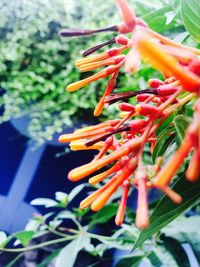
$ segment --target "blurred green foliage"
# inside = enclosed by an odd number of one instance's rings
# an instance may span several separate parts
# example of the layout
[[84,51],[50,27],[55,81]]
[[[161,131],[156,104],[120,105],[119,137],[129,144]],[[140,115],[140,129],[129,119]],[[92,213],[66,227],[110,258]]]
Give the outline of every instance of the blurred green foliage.
[[[75,28],[88,27],[97,27],[107,23],[102,15],[98,20],[97,12],[101,11],[108,19],[110,14],[103,12],[105,6],[100,5],[100,9],[96,10],[92,17],[90,13],[92,8],[88,3],[86,7],[82,1],[64,1],[60,0],[48,1],[21,1],[1,1],[1,13],[5,15],[0,17],[0,34],[1,40],[0,47],[1,51],[0,58],[0,77],[1,85],[5,90],[4,94],[0,97],[0,104],[4,111],[0,118],[0,122],[6,121],[19,116],[28,115],[30,119],[29,126],[29,133],[31,137],[41,143],[46,139],[51,139],[54,132],[61,132],[64,127],[72,125],[72,120],[84,120],[89,121],[99,96],[98,92],[103,83],[91,86],[85,90],[84,89],[72,94],[66,92],[65,87],[70,83],[78,80],[82,77],[79,72],[74,66],[73,62],[80,57],[80,51],[86,48],[90,43],[86,44],[87,40],[82,38],[78,39],[61,39],[58,35],[58,31],[63,27],[71,27]],[[91,37],[91,43],[98,41],[98,37]],[[87,108],[87,119],[83,114]]]
[[[38,144],[43,143],[46,139],[51,140],[55,132],[59,132],[75,123],[80,122],[91,123],[93,110],[105,87],[106,81],[101,81],[97,83],[93,84],[74,93],[69,93],[65,91],[65,86],[87,76],[87,74],[81,74],[74,66],[73,62],[80,57],[80,52],[95,44],[113,37],[102,33],[101,35],[84,38],[79,38],[63,39],[58,36],[58,32],[62,27],[81,28],[96,28],[119,23],[120,19],[115,3],[111,0],[105,2],[89,0],[86,5],[84,0],[77,1],[73,0],[69,1],[60,0],[44,1],[35,0],[31,1],[22,0],[16,1],[8,1],[2,0],[0,4],[1,5],[0,32],[0,36],[1,40],[0,45],[1,52],[0,57],[0,78],[1,86],[4,90],[0,97],[0,105],[3,111],[0,117],[0,123],[7,121],[14,117],[18,117],[28,115],[29,119],[28,131],[31,138],[37,141]],[[176,2],[166,4],[167,1],[154,1],[150,3],[144,0],[140,1],[133,0],[129,3],[134,6],[137,14],[145,19],[154,30],[162,32],[166,32],[173,28],[173,31],[177,30],[179,34],[186,33],[176,9]],[[121,87],[127,90],[131,88],[136,89],[145,87],[145,82],[155,71],[147,65],[133,77],[127,74],[122,73],[119,78],[118,88]],[[115,106],[103,111],[103,118],[108,117],[108,113],[112,116]],[[87,111],[87,116],[83,114]]]

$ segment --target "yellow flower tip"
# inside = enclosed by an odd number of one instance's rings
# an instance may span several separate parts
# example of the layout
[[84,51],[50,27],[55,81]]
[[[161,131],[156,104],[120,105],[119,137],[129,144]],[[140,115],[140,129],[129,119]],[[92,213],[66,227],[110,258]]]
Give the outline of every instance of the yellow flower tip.
[[104,103],[103,101],[100,101],[96,107],[93,113],[93,114],[95,117],[99,117],[100,116],[105,104]]
[[86,147],[84,143],[85,140],[74,140],[76,141],[72,141],[69,145],[71,150],[74,151],[80,150],[84,150]]
[[84,86],[84,83],[82,81],[78,81],[78,82],[73,83],[67,86],[66,89],[68,92],[73,92],[79,89]]
[[104,53],[94,55],[90,57],[79,59],[75,61],[75,65],[78,67],[79,67],[85,64],[92,63],[96,61],[104,60],[104,59],[108,58],[107,52],[102,52]]
[[128,115],[129,115],[130,112],[128,112],[122,111],[124,112],[120,112],[119,116],[120,118],[124,118]]
[[86,146],[85,143],[85,139],[79,139],[81,140],[76,140],[71,142],[70,144],[70,148],[72,151],[85,150],[98,150],[102,148],[104,143],[103,141],[98,142],[91,146]]
[[79,204],[80,209],[84,210],[85,209],[90,205],[87,205],[87,202],[86,204],[84,199],[82,202],[81,200],[80,206]]
[[62,134],[64,135],[59,136],[58,140],[60,143],[64,143],[72,141],[71,140],[71,138],[68,138],[72,135],[70,134],[71,135],[66,134]]

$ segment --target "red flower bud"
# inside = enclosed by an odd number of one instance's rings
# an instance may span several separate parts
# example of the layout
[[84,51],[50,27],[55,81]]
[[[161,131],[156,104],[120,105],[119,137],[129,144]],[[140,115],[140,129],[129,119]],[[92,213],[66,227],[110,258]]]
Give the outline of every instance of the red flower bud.
[[119,106],[120,110],[123,111],[129,111],[134,112],[135,111],[135,107],[133,105],[126,103],[120,103]]
[[172,86],[169,84],[163,84],[165,85],[160,85],[157,89],[158,95],[161,96],[168,96],[176,92],[177,90],[177,88],[173,86]]
[[164,83],[164,82],[158,79],[154,78],[153,79],[149,79],[148,81],[148,85],[152,88],[156,88],[160,85],[163,85]]
[[115,40],[117,44],[124,45],[128,45],[129,39],[129,38],[124,35],[120,35],[116,37],[115,36]]

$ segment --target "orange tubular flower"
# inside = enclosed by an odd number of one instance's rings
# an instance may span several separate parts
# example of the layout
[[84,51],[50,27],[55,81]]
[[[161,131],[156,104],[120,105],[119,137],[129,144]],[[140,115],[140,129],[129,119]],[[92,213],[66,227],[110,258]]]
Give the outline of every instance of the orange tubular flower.
[[[86,198],[80,204],[81,210],[90,207],[94,211],[100,210],[117,190],[122,186],[122,194],[115,220],[117,225],[122,225],[125,216],[128,193],[132,185],[138,189],[138,196],[136,216],[136,226],[143,229],[149,226],[148,203],[148,191],[154,187],[159,189],[177,204],[181,203],[182,197],[170,188],[170,183],[191,151],[192,155],[185,177],[191,182],[195,182],[200,176],[200,94],[200,67],[199,50],[179,44],[151,30],[145,22],[136,16],[129,6],[127,0],[115,0],[122,17],[122,21],[119,25],[93,30],[70,31],[66,30],[61,31],[61,36],[78,36],[95,34],[101,32],[113,31],[119,34],[134,33],[130,39],[124,35],[118,35],[107,41],[91,47],[82,54],[84,58],[77,60],[74,64],[82,71],[89,71],[104,67],[99,72],[87,78],[68,85],[67,90],[72,92],[95,81],[108,77],[107,87],[94,111],[94,116],[99,116],[106,104],[111,105],[116,102],[120,102],[118,106],[121,112],[121,119],[110,120],[106,122],[76,130],[71,134],[62,134],[58,140],[62,143],[69,142],[71,150],[80,150],[97,149],[98,153],[91,162],[70,171],[68,175],[69,180],[74,182],[91,175],[88,182],[92,185],[102,183],[101,187]],[[152,153],[158,141],[157,130],[172,113],[186,104],[190,101],[198,99],[195,107],[193,119],[187,130],[183,142],[163,167],[163,157],[157,157],[155,166],[144,166],[143,157],[144,146],[150,144]],[[138,70],[143,59],[148,61],[152,66],[161,71],[164,76],[163,80],[153,78],[148,81],[149,88],[141,90],[127,91],[115,94],[114,90],[117,85],[117,78],[122,67],[128,72],[132,73]],[[114,45],[118,46],[101,53],[86,57],[107,45]],[[127,103],[128,99],[136,97],[136,104]],[[100,173],[102,167],[108,168]],[[168,134],[171,138],[173,130]],[[128,50],[127,54],[122,52]]]
[[149,224],[148,213],[148,207],[147,194],[146,183],[147,177],[144,171],[138,169],[136,177],[138,186],[138,201],[137,206],[136,221],[136,225],[141,229],[147,228]]
[[163,50],[161,45],[159,44],[153,43],[150,39],[150,35],[144,33],[142,34],[140,33],[137,41],[137,45],[140,52],[143,56],[145,58],[149,60],[152,65],[165,73],[167,73],[176,77],[181,83],[184,88],[185,89],[189,91],[195,91],[195,92],[200,90],[200,79],[198,76],[177,64],[177,60],[169,54],[168,54]]
[[120,202],[120,204],[116,215],[115,222],[117,226],[118,224],[118,226],[122,224],[123,223],[126,210],[126,206],[128,195],[128,194],[130,187],[130,182],[127,180],[125,180],[122,185],[123,189],[122,196]]
[[195,151],[194,151],[189,164],[188,168],[186,172],[186,177],[189,181],[194,182],[195,182],[199,179],[200,175],[200,170],[199,166],[200,160],[200,154],[198,150],[196,148]]
[[153,185],[161,189],[167,187],[171,180],[182,164],[185,158],[189,153],[192,148],[192,140],[188,138],[184,140],[182,144],[179,148],[175,154],[161,170],[158,175],[156,180]]

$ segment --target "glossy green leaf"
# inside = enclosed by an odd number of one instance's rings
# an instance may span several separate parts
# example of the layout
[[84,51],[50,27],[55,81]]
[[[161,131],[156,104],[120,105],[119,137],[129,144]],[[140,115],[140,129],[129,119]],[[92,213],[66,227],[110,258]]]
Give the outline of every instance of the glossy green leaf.
[[174,114],[171,114],[171,115],[164,120],[164,121],[159,127],[156,132],[156,136],[160,136],[158,135],[162,134],[162,131],[169,127],[172,122],[173,122],[174,118]]
[[162,135],[160,135],[157,142],[153,152],[152,159],[154,163],[156,159],[159,156],[163,155],[167,149],[175,140],[175,135],[173,132],[172,134],[173,128],[171,127],[164,130],[163,129]]
[[177,134],[177,140],[179,146],[182,142],[184,138],[186,130],[190,122],[190,121],[185,115],[181,114],[182,115],[179,115],[174,118],[174,122],[175,130]]
[[181,0],[181,13],[184,25],[188,31],[197,42],[200,42],[200,0],[194,0],[190,1],[186,0]]
[[150,238],[154,234],[161,230],[164,227],[180,215],[197,202],[200,198],[200,181],[193,183],[188,182],[184,177],[180,177],[177,181],[172,188],[175,191],[181,195],[183,199],[182,203],[178,205],[174,204],[167,196],[165,196],[161,199],[150,217],[150,225],[148,228],[141,231],[139,236],[135,244],[133,249],[134,249],[141,245],[146,239]]

